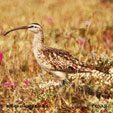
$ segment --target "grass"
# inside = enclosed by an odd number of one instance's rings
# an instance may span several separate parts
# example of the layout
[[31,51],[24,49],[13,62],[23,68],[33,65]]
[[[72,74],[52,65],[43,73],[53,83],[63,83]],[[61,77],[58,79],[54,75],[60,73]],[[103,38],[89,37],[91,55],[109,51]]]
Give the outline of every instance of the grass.
[[[113,61],[113,10],[113,0],[59,0],[45,0],[13,0],[9,1],[3,0],[0,3],[0,50],[3,51],[3,60],[0,66],[0,113],[21,113],[19,112],[26,113],[82,113],[113,113],[113,80],[111,84],[105,84],[106,79],[103,78],[103,84],[96,78],[92,76],[88,78],[75,75],[72,86],[66,86],[66,88],[62,94],[57,94],[59,87],[58,85],[54,86],[49,85],[48,82],[57,82],[56,78],[43,71],[38,65],[36,61],[32,52],[32,46],[33,34],[29,32],[23,30],[10,33],[6,38],[2,34],[11,29],[17,27],[30,24],[31,23],[37,22],[43,25],[45,38],[45,45],[53,47],[63,49],[68,51],[75,56],[81,61],[91,64],[95,65],[96,68],[107,73],[110,69],[112,75]],[[37,105],[37,108],[32,105]],[[83,44],[83,39],[85,41]],[[79,40],[82,39],[82,42]]]

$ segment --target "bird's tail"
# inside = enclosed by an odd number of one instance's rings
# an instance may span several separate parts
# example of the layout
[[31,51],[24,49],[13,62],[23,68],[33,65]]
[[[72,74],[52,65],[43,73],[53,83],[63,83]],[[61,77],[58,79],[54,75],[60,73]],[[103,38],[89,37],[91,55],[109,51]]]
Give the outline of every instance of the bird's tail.
[[[79,76],[87,78],[91,77],[91,76],[96,78],[100,81],[98,82],[104,82],[106,84],[112,84],[113,82],[113,73],[105,73],[98,70],[93,66],[87,66],[89,65],[85,66],[82,66],[84,70],[84,72],[82,73],[76,73],[74,77],[73,76],[72,74],[72,78],[76,77],[75,78],[77,77],[75,76]],[[85,68],[84,69],[84,67],[85,67]],[[70,77],[71,77],[71,76],[70,75]]]

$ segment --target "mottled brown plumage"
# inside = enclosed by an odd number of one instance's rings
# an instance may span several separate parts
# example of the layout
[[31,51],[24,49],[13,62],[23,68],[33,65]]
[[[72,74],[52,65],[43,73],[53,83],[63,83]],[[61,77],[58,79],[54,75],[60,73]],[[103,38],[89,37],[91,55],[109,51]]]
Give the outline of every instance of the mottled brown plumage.
[[43,53],[47,61],[49,61],[49,62],[52,66],[51,70],[55,71],[59,71],[69,73],[78,73],[76,72],[81,73],[86,72],[90,72],[90,70],[92,67],[93,66],[89,66],[84,64],[74,57],[68,52],[60,49],[52,48],[45,48],[40,51],[43,51]]

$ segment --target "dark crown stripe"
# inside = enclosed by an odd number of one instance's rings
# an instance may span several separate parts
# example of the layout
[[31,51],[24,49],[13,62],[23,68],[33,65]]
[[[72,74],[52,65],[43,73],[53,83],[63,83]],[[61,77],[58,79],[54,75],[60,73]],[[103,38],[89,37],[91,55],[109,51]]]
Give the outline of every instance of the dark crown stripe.
[[42,26],[40,24],[36,23],[31,23],[34,24],[39,25],[42,29]]

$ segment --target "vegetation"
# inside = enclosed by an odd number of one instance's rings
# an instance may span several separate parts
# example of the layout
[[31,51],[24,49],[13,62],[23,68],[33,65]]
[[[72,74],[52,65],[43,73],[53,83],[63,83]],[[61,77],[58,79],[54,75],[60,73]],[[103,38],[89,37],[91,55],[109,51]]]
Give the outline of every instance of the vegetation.
[[65,86],[65,88],[61,94],[57,94],[58,90],[60,86],[52,86],[49,84],[54,84],[58,82],[56,78],[48,74],[43,72],[37,63],[32,52],[32,46],[33,34],[29,32],[22,30],[13,32],[4,38],[3,34],[7,31],[13,28],[18,27],[32,23],[38,23],[42,24],[44,30],[45,40],[45,45],[53,47],[63,49],[68,51],[81,61],[87,63],[94,65],[99,70],[108,73],[113,74],[113,0],[21,0],[1,0],[0,3],[0,113],[65,113],[113,113],[113,81],[111,81],[111,84],[105,84],[106,79],[103,76],[103,83],[100,83],[99,79],[94,77],[90,77],[88,78],[75,75],[75,79],[71,83],[70,85]]

